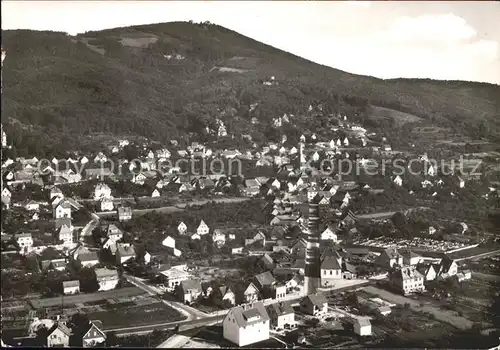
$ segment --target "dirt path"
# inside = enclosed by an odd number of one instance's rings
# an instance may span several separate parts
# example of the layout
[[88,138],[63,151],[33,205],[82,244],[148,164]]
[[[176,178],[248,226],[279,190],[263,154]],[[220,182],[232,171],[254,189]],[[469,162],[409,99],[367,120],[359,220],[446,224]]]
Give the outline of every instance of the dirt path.
[[367,293],[378,296],[388,301],[401,305],[408,303],[411,309],[418,312],[427,312],[433,314],[437,320],[446,323],[463,330],[471,328],[473,324],[473,322],[466,318],[456,315],[454,312],[440,309],[438,306],[426,304],[420,307],[420,302],[414,300],[400,295],[394,294],[388,291],[371,286],[369,286],[362,289]]

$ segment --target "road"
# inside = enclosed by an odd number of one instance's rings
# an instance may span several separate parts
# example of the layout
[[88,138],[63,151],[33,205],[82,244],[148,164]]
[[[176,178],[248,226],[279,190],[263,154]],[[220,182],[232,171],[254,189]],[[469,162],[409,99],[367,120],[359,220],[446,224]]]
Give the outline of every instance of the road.
[[[187,317],[186,321],[189,321],[208,317],[209,315],[185,304],[180,302],[172,301],[168,301],[160,298],[163,303],[176,310],[182,314]],[[159,296],[162,292],[158,289],[133,276],[127,274],[123,274],[127,281],[140,288],[152,296]]]
[[500,254],[500,250],[494,250],[496,251],[492,251],[476,255],[462,258],[455,259],[455,261],[460,262],[460,261],[469,260],[483,259],[484,258],[498,255]]
[[[143,215],[151,212],[166,213],[182,211],[186,209],[186,206],[198,205],[202,205],[206,204],[210,202],[223,203],[237,203],[249,200],[252,198],[244,197],[237,197],[233,198],[221,198],[206,200],[193,201],[185,203],[181,203],[174,206],[170,206],[154,208],[142,209],[136,209],[132,210],[133,215]],[[99,212],[97,213],[100,217],[104,217],[116,215],[115,211],[110,212]]]

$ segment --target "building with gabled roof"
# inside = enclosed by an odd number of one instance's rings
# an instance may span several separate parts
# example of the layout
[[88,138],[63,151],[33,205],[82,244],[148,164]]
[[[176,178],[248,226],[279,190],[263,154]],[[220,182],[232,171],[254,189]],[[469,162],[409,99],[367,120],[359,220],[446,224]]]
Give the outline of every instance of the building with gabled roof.
[[238,306],[231,309],[223,320],[223,334],[224,338],[239,346],[244,346],[257,343],[269,339],[270,319],[262,302],[256,302],[249,305]]
[[328,312],[328,302],[326,298],[323,294],[311,294],[301,299],[300,306],[305,313],[309,315],[316,316],[322,315]]
[[102,322],[97,320],[89,321],[88,330],[84,334],[82,338],[82,345],[84,348],[93,347],[100,345],[102,346],[105,342],[106,338],[106,334],[101,330],[103,329]]
[[295,327],[296,324],[295,319],[295,314],[292,307],[291,307],[290,303],[278,302],[279,303],[274,303],[268,306],[266,309],[270,318],[270,324],[272,328],[278,330],[285,329],[287,326],[291,328]]
[[47,341],[47,347],[68,348],[69,346],[69,340],[72,333],[70,329],[62,322],[58,322],[53,325],[53,327],[48,330]]

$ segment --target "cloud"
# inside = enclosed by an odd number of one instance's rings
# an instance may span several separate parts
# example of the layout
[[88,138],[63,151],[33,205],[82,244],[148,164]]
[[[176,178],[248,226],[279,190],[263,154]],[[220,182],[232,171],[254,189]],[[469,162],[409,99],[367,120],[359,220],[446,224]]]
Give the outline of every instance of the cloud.
[[414,40],[445,41],[447,42],[464,40],[476,36],[476,30],[466,22],[466,20],[451,13],[447,14],[433,15],[424,15],[416,17],[412,17],[404,16],[396,19],[389,29],[391,36],[396,39],[409,40]]

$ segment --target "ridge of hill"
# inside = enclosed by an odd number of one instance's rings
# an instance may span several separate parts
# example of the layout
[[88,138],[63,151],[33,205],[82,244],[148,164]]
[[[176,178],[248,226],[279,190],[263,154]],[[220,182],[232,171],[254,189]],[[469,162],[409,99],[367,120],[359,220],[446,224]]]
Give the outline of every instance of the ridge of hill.
[[[2,31],[2,42],[8,53],[3,69],[2,121],[19,154],[61,154],[63,150],[78,149],[90,142],[93,135],[124,136],[143,136],[156,141],[165,142],[170,139],[187,140],[191,137],[203,140],[212,140],[206,129],[216,129],[216,119],[223,120],[230,135],[251,134],[255,141],[278,140],[284,131],[293,141],[303,132],[329,133],[329,115],[344,114],[362,123],[374,108],[396,111],[397,116],[412,116],[403,124],[427,122],[478,138],[500,139],[500,85],[458,81],[438,81],[426,79],[396,79],[386,80],[347,73],[340,70],[320,65],[254,40],[220,26],[208,23],[171,22],[89,32],[75,36],[57,32],[13,30]],[[278,130],[270,127],[273,119],[285,113],[294,114],[293,124]],[[322,118],[307,112],[308,105],[323,104]],[[253,116],[259,120],[258,124],[250,123]]]

